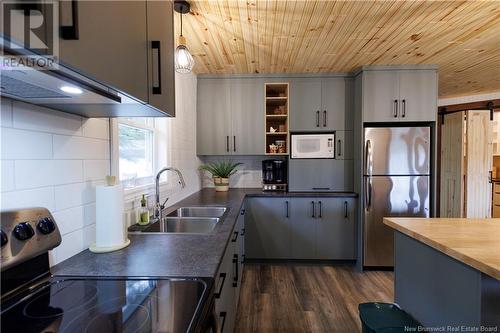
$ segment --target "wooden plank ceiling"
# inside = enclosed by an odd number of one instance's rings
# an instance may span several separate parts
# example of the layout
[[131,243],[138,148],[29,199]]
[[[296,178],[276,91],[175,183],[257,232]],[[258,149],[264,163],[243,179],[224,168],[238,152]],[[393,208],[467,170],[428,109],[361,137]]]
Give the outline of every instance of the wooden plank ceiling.
[[[187,45],[196,60],[195,70],[196,74],[259,73],[296,73],[349,72],[362,65],[386,64],[439,64],[439,96],[444,97],[500,90],[500,1],[312,1],[272,0],[200,0],[191,2],[192,12],[184,17],[184,34],[187,38]],[[176,15],[176,32],[179,32],[179,15]]]

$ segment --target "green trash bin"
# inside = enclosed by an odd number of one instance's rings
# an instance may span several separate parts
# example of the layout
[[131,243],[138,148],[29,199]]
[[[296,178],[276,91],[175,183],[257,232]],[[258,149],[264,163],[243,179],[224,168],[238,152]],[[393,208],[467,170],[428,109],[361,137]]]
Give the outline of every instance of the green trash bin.
[[392,333],[405,332],[405,327],[412,327],[417,328],[420,324],[407,313],[401,309],[400,309],[398,305],[391,303],[385,303],[372,302],[368,303],[363,303],[358,305],[359,315],[361,320],[363,333]]

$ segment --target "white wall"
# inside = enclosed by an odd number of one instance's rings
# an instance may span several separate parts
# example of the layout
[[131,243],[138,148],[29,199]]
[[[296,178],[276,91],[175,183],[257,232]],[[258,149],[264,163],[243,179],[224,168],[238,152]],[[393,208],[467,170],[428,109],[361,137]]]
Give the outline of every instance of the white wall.
[[[237,167],[237,173],[230,177],[230,187],[235,188],[262,188],[262,160],[271,158],[267,156],[204,156],[202,159],[203,163],[209,163],[223,160],[225,161],[240,162],[244,164]],[[203,187],[214,187],[213,181],[209,173],[203,173]]]
[[[105,119],[87,119],[3,98],[1,102],[0,134],[1,138],[1,183],[0,210],[34,206],[47,207],[54,216],[63,236],[62,244],[51,253],[51,263],[55,264],[68,258],[87,248],[95,239],[95,185],[104,183],[105,176],[110,172],[110,154],[109,121]],[[167,185],[164,194],[172,193],[169,205],[201,189],[201,181],[198,169],[200,162],[196,155],[196,76],[191,74],[176,75],[177,93],[176,118],[167,120],[170,131],[168,159],[170,165],[180,168],[186,179],[187,187],[179,192],[175,182]],[[175,176],[168,178],[175,180]]]

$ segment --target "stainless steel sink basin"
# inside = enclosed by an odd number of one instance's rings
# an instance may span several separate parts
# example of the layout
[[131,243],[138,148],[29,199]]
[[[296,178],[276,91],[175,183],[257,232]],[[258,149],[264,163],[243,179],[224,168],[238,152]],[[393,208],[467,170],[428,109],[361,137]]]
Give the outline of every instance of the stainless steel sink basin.
[[182,207],[174,211],[167,215],[169,217],[219,217],[223,216],[227,208],[223,207],[213,207],[207,206],[209,207]]
[[220,220],[219,218],[215,218],[213,217],[209,218],[205,217],[204,218],[182,217],[166,217],[161,221],[153,224],[147,228],[142,231],[143,232],[177,233],[191,233],[204,234],[212,232],[215,227]]

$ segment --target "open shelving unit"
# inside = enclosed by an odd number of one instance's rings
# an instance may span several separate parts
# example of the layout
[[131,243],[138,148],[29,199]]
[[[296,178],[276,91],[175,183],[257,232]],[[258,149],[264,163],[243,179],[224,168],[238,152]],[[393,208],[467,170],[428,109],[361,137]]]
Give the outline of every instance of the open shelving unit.
[[[289,151],[289,87],[288,83],[265,83],[265,133],[266,155],[288,155]],[[277,147],[280,141],[284,142],[284,150],[273,152],[271,150],[271,145],[276,145]]]

